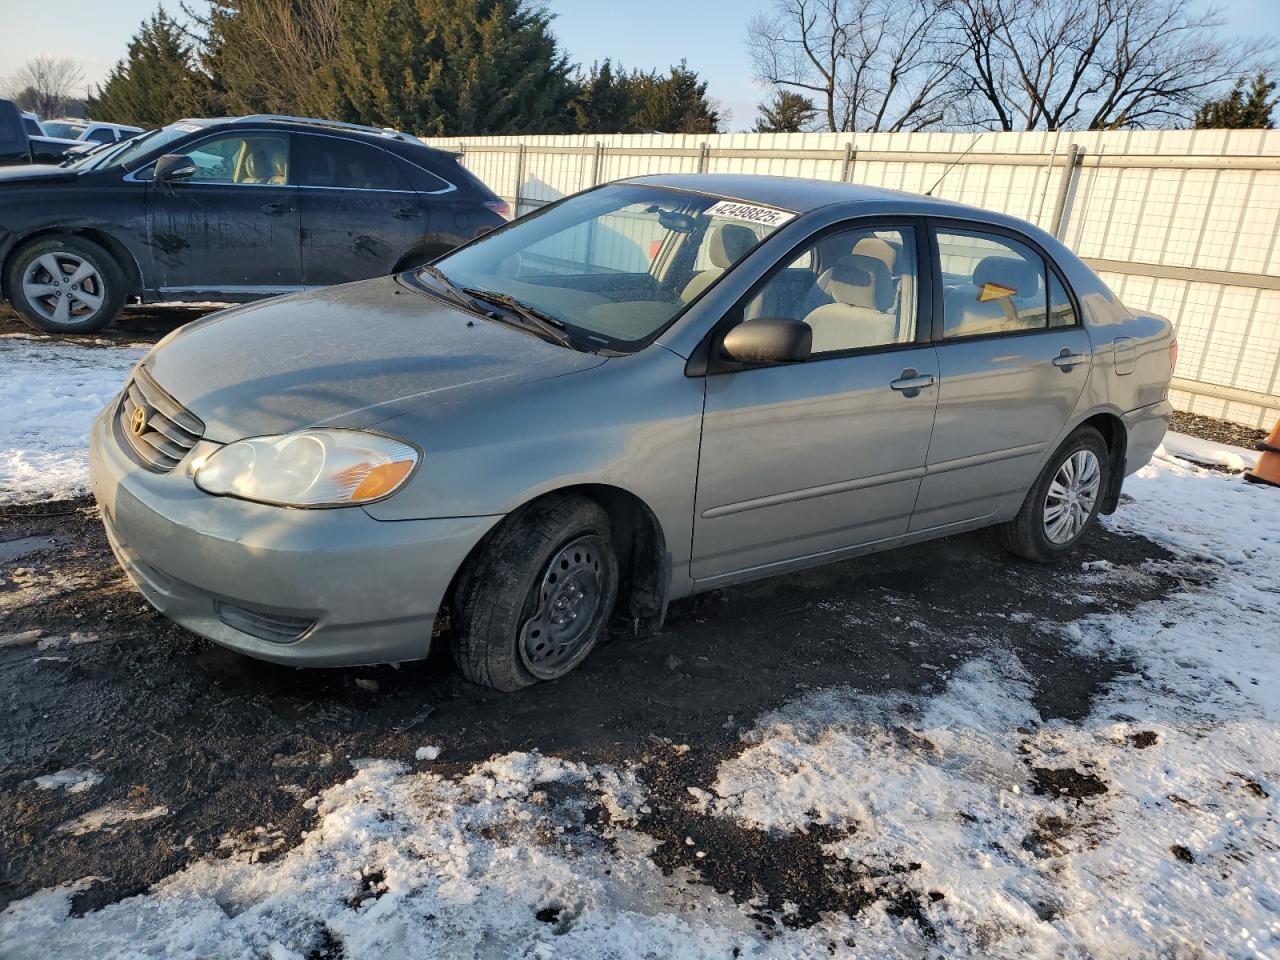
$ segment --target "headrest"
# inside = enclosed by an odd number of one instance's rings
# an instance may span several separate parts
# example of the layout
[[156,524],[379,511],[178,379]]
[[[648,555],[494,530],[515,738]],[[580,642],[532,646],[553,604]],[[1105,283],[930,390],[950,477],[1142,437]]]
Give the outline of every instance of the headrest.
[[892,273],[896,260],[897,251],[891,244],[882,238],[871,236],[867,236],[858,240],[851,251],[855,254],[872,257],[881,261]]
[[257,178],[268,176],[268,158],[265,150],[261,148],[252,149],[246,156],[244,163],[244,175],[248,177]]
[[[973,283],[981,292],[988,284],[1015,291],[1006,295],[1014,298],[1023,298],[1035,296],[1040,292],[1040,270],[1034,263],[1020,258],[1001,256],[991,256],[980,261],[973,275]],[[988,296],[984,299],[999,299],[1001,295],[993,290],[994,296]]]
[[750,250],[757,242],[757,237],[750,228],[740,225],[725,223],[713,228],[709,241],[709,256],[714,267],[721,269],[728,269]]
[[892,307],[894,293],[892,279],[885,264],[874,257],[858,254],[849,254],[839,260],[819,277],[818,286],[836,302],[885,312]]

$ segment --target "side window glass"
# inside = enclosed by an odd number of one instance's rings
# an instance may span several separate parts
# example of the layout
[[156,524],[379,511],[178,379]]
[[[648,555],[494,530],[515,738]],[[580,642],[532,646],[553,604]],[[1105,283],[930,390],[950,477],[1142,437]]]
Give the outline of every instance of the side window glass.
[[804,321],[813,329],[813,358],[850,350],[913,342],[917,331],[917,270],[914,229],[906,228],[859,228],[831,234],[803,250],[765,284],[746,306],[745,318],[782,317]]
[[302,186],[356,189],[408,191],[408,185],[396,167],[395,160],[385,152],[362,143],[330,137],[308,136],[303,141],[305,147],[299,156],[297,182]]
[[269,135],[252,134],[212,138],[180,151],[193,160],[197,168],[196,174],[185,182],[225,184],[269,184],[282,185],[288,183],[289,152],[287,137]]
[[944,339],[1045,328],[1048,324],[1046,266],[1040,255],[1018,241],[979,232],[939,230],[936,234],[943,288]]
[[1049,327],[1073,326],[1078,322],[1070,298],[1055,273],[1049,272]]
[[114,142],[114,135],[111,129],[107,128],[100,128],[89,132],[84,139],[102,144]]

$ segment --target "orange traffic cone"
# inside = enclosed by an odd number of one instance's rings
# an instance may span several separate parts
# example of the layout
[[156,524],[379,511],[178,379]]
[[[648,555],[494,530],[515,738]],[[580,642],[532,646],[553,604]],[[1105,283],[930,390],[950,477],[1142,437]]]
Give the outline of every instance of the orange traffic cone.
[[1256,483],[1260,483],[1280,487],[1280,421],[1278,421],[1267,440],[1259,443],[1256,448],[1262,452],[1256,467],[1244,474],[1246,480]]

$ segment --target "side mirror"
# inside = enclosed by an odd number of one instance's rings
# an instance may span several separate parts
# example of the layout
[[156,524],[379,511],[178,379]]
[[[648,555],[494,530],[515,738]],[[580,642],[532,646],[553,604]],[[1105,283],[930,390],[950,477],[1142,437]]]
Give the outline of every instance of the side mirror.
[[803,321],[786,318],[760,318],[745,321],[735,326],[725,335],[722,344],[724,354],[736,361],[755,364],[778,364],[804,361],[809,357],[812,347],[812,329]]
[[176,154],[162,155],[156,162],[154,170],[154,178],[157,182],[166,183],[188,179],[196,174],[197,168],[195,163],[190,157]]

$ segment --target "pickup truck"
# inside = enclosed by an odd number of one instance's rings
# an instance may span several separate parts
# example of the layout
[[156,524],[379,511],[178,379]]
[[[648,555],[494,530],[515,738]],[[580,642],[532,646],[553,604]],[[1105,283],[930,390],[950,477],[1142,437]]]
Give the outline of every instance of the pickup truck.
[[0,100],[0,166],[24,164],[56,164],[61,162],[66,152],[71,148],[85,146],[79,141],[40,135],[33,135],[28,132],[23,115],[15,103],[8,100]]

